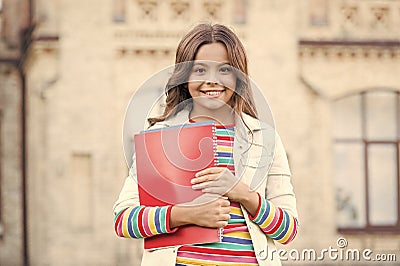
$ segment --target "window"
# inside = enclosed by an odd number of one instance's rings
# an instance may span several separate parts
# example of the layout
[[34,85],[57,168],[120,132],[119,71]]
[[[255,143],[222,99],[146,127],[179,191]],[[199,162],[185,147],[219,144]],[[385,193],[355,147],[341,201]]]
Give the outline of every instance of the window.
[[336,188],[336,199],[338,215],[337,219],[339,231],[385,231],[400,232],[400,210],[399,181],[400,107],[400,93],[389,90],[373,90],[335,100],[333,107],[334,160],[333,169]]

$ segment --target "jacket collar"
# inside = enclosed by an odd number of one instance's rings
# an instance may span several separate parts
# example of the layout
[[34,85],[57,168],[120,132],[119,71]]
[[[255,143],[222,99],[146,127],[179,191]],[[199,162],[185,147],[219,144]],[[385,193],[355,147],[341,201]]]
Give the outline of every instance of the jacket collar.
[[[189,122],[189,118],[190,112],[192,108],[192,104],[188,104],[186,107],[175,115],[166,119],[166,120],[158,123],[156,124],[168,127],[169,126],[174,126],[184,124]],[[243,113],[242,114],[243,119],[241,119],[239,115],[235,115],[235,125],[239,125],[239,124],[243,126],[243,128],[247,128],[248,127],[251,131],[255,132],[256,131],[261,130],[267,126],[259,120],[247,114]]]

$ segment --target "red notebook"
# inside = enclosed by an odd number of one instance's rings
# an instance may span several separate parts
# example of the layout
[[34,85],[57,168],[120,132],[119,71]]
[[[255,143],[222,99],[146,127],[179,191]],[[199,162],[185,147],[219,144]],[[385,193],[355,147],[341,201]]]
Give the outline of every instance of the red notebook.
[[[192,190],[190,181],[198,171],[215,165],[216,156],[215,125],[213,122],[200,122],[171,127],[144,131],[134,136],[138,185],[140,204],[147,206],[157,206],[174,205],[189,202],[202,195],[202,191]],[[150,237],[144,240],[144,245],[145,249],[173,246],[188,244],[218,242],[220,241],[220,229],[202,227],[193,225],[182,226],[174,233],[163,234]]]

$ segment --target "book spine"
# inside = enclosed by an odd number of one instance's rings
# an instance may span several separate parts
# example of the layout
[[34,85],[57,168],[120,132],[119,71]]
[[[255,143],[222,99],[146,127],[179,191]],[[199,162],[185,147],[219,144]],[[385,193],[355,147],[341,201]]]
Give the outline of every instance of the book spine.
[[[216,166],[218,165],[217,150],[217,139],[216,130],[216,126],[214,123],[212,127],[213,146],[213,151],[214,157],[213,162],[214,166]],[[218,231],[219,242],[222,242],[223,236],[223,228],[219,228]]]
[[214,157],[213,162],[214,166],[217,166],[218,165],[217,150],[217,142],[216,127],[214,123],[212,129],[213,133],[212,131],[213,141],[213,151]]

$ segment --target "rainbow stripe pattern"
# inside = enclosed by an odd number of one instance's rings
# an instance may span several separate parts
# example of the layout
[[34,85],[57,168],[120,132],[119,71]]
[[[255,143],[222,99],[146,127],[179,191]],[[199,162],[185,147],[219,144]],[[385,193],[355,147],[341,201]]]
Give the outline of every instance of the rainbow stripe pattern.
[[132,238],[141,238],[150,237],[159,234],[176,232],[177,228],[171,230],[169,226],[169,219],[170,213],[172,206],[154,207],[136,206],[134,207],[130,207],[122,211],[116,215],[114,221],[115,231],[117,235],[121,237]]
[[275,206],[264,198],[258,194],[259,198],[259,207],[256,214],[252,217],[250,214],[249,217],[253,222],[257,223],[264,233],[269,237],[283,244],[286,244],[292,241],[295,237],[297,233],[298,224],[297,219],[281,208]]
[[[178,250],[176,264],[177,266],[196,265],[228,265],[232,266],[245,265],[258,265],[255,254],[252,241],[239,203],[231,202],[230,218],[227,226],[223,227],[222,241],[217,243],[211,243],[181,246]],[[130,238],[139,238],[150,237],[159,234],[175,232],[178,228],[171,229],[169,226],[170,214],[172,206],[155,207],[135,206],[126,209],[115,215],[114,222],[115,226],[115,230],[118,236]],[[262,231],[269,237],[281,243],[286,244],[292,241],[296,237],[298,225],[297,219],[281,208],[275,206],[270,202],[259,195],[259,206],[255,216],[248,215],[254,223],[258,224]],[[217,157],[217,166],[222,167],[227,167],[234,174],[233,150],[234,136],[234,125],[226,126],[227,127],[216,125]]]
[[[239,203],[231,202],[230,218],[227,226],[224,227],[222,235],[222,241],[218,243],[212,243],[192,245],[183,246],[178,249],[176,264],[177,266],[196,265],[258,265],[253,247],[253,244]],[[233,149],[234,137],[234,125],[224,126],[216,125],[216,137],[217,167],[227,167],[234,175]]]

